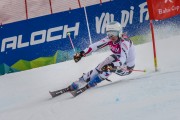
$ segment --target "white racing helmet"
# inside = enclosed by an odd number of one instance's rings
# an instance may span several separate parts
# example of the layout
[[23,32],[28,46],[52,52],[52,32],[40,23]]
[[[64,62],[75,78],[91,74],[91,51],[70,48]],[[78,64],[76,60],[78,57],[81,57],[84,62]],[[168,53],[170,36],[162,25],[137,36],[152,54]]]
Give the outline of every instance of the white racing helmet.
[[120,37],[122,36],[123,32],[123,31],[122,27],[120,23],[116,21],[112,21],[114,22],[110,22],[106,27],[106,33],[108,36],[109,37],[115,36]]

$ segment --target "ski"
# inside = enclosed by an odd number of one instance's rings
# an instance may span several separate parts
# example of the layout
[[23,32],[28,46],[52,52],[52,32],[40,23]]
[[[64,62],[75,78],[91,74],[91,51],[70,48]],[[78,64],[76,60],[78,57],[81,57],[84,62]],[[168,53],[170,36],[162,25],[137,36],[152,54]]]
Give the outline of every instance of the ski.
[[55,91],[49,91],[49,93],[52,97],[53,98],[65,93],[70,91],[69,87],[59,90]]
[[89,87],[87,85],[84,87],[74,91],[70,91],[71,94],[75,97],[79,95],[88,89]]

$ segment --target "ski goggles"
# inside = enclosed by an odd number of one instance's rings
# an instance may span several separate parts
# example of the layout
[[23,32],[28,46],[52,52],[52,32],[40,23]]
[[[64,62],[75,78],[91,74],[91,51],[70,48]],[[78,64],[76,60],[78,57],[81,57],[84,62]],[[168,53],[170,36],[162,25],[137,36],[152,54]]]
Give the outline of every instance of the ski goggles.
[[117,36],[116,37],[120,36],[119,35],[119,32],[117,31],[107,31],[107,35],[109,38]]

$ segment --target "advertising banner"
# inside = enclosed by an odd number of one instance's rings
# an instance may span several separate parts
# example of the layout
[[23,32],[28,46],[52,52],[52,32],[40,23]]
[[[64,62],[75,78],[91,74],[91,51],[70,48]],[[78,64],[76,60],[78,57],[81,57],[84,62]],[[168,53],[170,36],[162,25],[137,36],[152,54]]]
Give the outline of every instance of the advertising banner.
[[124,28],[124,32],[126,32],[131,36],[142,34],[142,30],[145,34],[145,32],[148,32],[149,28],[149,16],[148,12],[147,3],[145,0],[131,1],[124,1],[116,0],[112,2],[103,3],[102,5],[98,5],[90,6],[86,8],[88,17],[88,19],[90,26],[92,41],[94,42],[101,38],[105,35],[105,27],[109,22],[113,21],[117,21],[121,23],[121,24]]
[[150,19],[153,20],[161,20],[175,16],[180,14],[180,0],[157,0],[159,1],[155,0],[147,0],[149,12],[150,14]]
[[[60,62],[71,59],[74,53],[72,46],[67,33],[70,33],[71,38],[74,45],[76,49],[84,49],[85,46],[89,45],[89,39],[87,39],[88,33],[87,29],[85,16],[84,9],[76,9],[76,10],[59,13],[40,17],[8,24],[4,25],[0,29],[0,69],[5,73],[9,70],[11,71],[9,72],[25,70],[50,64]],[[3,70],[7,69],[7,71]]]
[[[127,32],[127,33],[133,40],[134,44],[139,43],[143,43],[146,39],[143,34],[147,34],[150,32],[149,23],[149,15],[146,0],[140,0],[136,1],[132,0],[124,1],[116,0],[111,1],[102,4],[94,5],[82,8],[72,10],[39,17],[30,19],[8,24],[3,25],[0,29],[0,75],[13,72],[26,70],[47,65],[61,62],[72,59],[74,52],[73,46],[77,52],[84,49],[90,45],[90,43],[93,43],[101,39],[106,36],[105,31],[105,27],[109,22],[113,21],[117,21],[121,23],[123,27],[123,32]],[[172,22],[174,24],[180,25],[180,17],[173,19],[168,19],[164,21],[156,21],[155,24],[164,24]],[[72,40],[73,45],[71,44],[70,37]]]

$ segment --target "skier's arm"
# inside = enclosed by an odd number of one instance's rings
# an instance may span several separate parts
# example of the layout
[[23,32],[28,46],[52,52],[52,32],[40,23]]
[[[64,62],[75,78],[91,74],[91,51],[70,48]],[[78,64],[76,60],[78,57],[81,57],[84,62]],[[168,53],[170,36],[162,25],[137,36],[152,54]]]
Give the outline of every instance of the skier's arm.
[[103,38],[103,39],[90,45],[89,47],[83,50],[85,54],[86,55],[92,52],[96,52],[95,51],[104,47],[108,45],[108,43],[109,39],[105,38]]
[[81,60],[81,58],[86,56],[88,54],[102,48],[108,45],[109,38],[108,40],[106,36],[105,38],[104,38],[101,40],[90,45],[90,46],[79,53],[76,53],[74,56],[74,61],[77,62],[80,60]]

